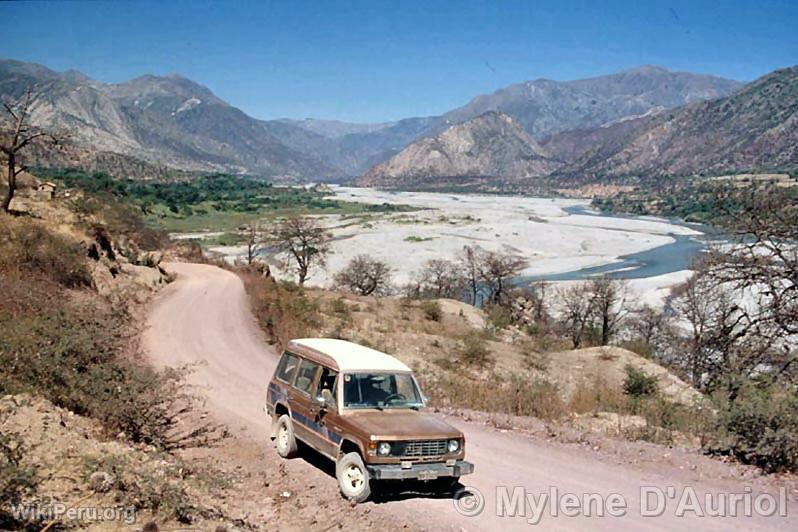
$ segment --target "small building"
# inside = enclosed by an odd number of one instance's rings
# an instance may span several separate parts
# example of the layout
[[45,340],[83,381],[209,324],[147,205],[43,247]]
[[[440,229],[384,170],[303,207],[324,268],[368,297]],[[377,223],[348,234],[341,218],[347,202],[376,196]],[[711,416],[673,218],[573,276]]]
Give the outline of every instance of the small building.
[[43,182],[38,184],[36,188],[36,192],[38,197],[50,200],[55,196],[56,188],[56,184],[51,182]]

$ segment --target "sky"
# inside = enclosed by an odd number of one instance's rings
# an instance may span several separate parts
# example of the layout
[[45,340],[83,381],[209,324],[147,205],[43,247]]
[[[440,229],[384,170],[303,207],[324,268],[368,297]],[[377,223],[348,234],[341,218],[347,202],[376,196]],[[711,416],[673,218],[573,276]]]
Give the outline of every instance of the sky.
[[206,2],[197,0],[186,2],[0,2],[0,57],[40,63],[59,71],[75,69],[103,82],[122,82],[140,75],[178,73],[207,86],[221,98],[257,118],[320,118],[359,122],[377,122],[439,114],[469,101],[472,97],[523,81],[540,78],[567,80],[612,73],[644,64],[656,64],[672,70],[699,72],[748,81],[780,67],[798,65],[798,1],[604,1],[530,0],[454,1],[424,0]]

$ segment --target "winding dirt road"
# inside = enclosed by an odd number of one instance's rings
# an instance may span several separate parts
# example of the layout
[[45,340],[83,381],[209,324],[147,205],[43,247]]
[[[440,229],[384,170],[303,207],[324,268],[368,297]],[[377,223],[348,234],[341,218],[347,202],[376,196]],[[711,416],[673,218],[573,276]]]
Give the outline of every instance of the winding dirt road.
[[[704,496],[726,493],[746,494],[748,484],[733,477],[735,469],[729,467],[726,475],[707,475],[701,472],[707,458],[689,455],[695,468],[668,460],[632,464],[581,447],[499,430],[481,424],[449,418],[466,434],[468,458],[476,464],[476,473],[462,480],[482,494],[485,506],[478,516],[468,517],[457,512],[451,499],[401,497],[378,505],[400,517],[410,515],[429,524],[433,529],[446,528],[469,530],[512,530],[529,528],[533,520],[531,506],[519,505],[515,516],[497,515],[499,509],[512,510],[512,504],[498,504],[499,487],[522,487],[538,502],[556,486],[561,507],[556,517],[552,514],[557,505],[548,500],[539,517],[539,527],[548,530],[611,530],[622,528],[641,530],[798,530],[797,503],[791,498],[786,505],[787,517],[777,515],[786,509],[781,505],[773,517],[701,517],[688,510],[682,518],[676,515],[677,504],[686,487],[694,488],[701,509],[708,510]],[[278,354],[265,342],[250,313],[242,282],[233,273],[208,265],[172,263],[165,266],[179,278],[160,295],[150,315],[143,342],[155,365],[196,365],[189,381],[201,389],[212,412],[241,436],[266,441],[270,422],[262,411],[266,385],[274,369]],[[566,493],[581,498],[590,494],[600,494],[606,502],[608,495],[617,494],[626,502],[626,510],[600,516],[596,501],[574,518],[561,506],[568,503]],[[641,516],[641,486],[660,488],[665,495],[666,508],[659,517]],[[319,475],[316,466],[302,462],[302,475]],[[752,499],[761,493],[767,483],[759,482],[752,485]],[[673,486],[675,498],[668,497],[667,487]],[[651,495],[649,508],[656,506],[656,495]],[[778,505],[780,492],[770,490]],[[334,480],[324,476],[323,481],[334,485]]]

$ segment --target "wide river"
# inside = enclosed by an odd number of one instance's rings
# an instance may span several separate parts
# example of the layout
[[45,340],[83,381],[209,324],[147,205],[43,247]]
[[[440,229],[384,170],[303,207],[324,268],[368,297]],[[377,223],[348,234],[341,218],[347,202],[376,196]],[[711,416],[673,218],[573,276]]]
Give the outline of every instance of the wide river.
[[689,269],[691,261],[705,249],[705,228],[660,218],[601,214],[589,208],[589,200],[485,195],[465,195],[438,193],[394,192],[355,188],[335,187],[337,199],[379,204],[384,203],[416,206],[424,210],[379,219],[364,226],[340,228],[334,231],[338,239],[329,269],[344,265],[352,255],[365,253],[388,260],[400,279],[408,278],[429,258],[450,258],[465,245],[478,245],[486,249],[508,251],[522,256],[530,262],[522,277],[526,281],[543,279],[553,281],[576,280],[602,274],[631,279],[640,279],[664,276]]

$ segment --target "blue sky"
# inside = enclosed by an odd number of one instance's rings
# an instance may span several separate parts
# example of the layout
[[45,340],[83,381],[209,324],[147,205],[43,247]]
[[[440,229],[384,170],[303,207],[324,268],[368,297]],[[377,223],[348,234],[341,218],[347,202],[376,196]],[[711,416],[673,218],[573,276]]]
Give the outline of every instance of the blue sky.
[[311,117],[370,122],[441,113],[478,95],[517,82],[542,77],[561,80],[611,73],[642,64],[657,64],[671,69],[708,73],[748,81],[776,68],[798,64],[798,0],[633,2],[544,0],[508,1],[307,1],[296,0],[289,2],[56,2],[0,2],[0,17],[4,22],[0,42],[0,56],[42,63],[58,71],[74,68],[104,82],[119,82],[145,73],[162,74],[177,72],[210,87],[218,96],[258,118]]

